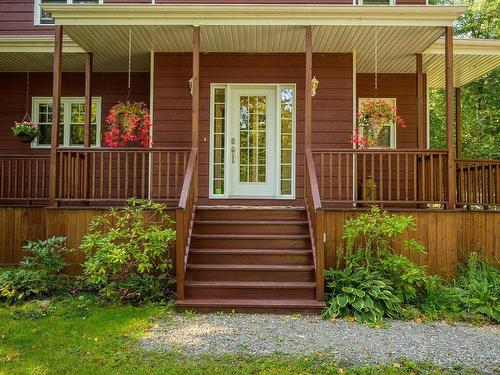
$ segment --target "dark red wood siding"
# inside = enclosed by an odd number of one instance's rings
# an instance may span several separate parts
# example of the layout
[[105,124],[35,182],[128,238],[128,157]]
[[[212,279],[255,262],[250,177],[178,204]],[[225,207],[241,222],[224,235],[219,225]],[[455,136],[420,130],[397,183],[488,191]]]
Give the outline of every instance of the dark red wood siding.
[[[20,142],[11,135],[11,128],[15,121],[20,121],[25,113],[26,103],[26,73],[0,73],[0,80],[2,87],[0,91],[0,153],[5,154],[15,153],[20,154],[48,154],[48,149],[31,148],[31,146]],[[121,100],[125,100],[127,95],[127,73],[94,73],[93,95],[102,98],[101,128],[104,128],[104,116],[112,105]],[[31,113],[31,96],[52,96],[52,73],[30,73],[29,109]],[[62,95],[70,97],[84,97],[84,73],[64,73],[62,80]],[[149,73],[133,73],[131,82],[132,88],[131,99],[149,102]]]
[[[296,98],[297,104],[297,172],[296,181],[297,185],[296,196],[301,199],[303,192],[304,90],[305,56],[301,54],[208,54],[201,56],[200,79],[200,197],[208,197],[209,107],[210,83],[287,83],[296,84],[297,90]],[[352,54],[315,54],[313,60],[314,74],[320,82],[318,93],[313,102],[313,144],[317,147],[349,147],[348,142],[352,129]],[[155,54],[154,121],[154,141],[156,146],[191,146],[191,97],[188,84],[191,74],[191,56],[187,54]]]

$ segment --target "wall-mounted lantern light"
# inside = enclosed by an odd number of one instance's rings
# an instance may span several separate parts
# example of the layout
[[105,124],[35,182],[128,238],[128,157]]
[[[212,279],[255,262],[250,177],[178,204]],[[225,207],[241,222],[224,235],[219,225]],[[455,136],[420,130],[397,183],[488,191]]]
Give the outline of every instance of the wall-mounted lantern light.
[[317,89],[319,84],[319,81],[316,79],[315,75],[311,81],[311,95],[312,97],[316,96]]

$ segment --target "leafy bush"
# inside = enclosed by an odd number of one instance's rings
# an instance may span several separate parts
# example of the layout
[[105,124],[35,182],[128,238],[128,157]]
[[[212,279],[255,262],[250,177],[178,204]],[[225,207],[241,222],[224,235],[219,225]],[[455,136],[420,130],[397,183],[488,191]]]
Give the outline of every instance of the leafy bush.
[[68,251],[65,246],[66,238],[64,237],[51,237],[46,240],[29,241],[22,249],[26,252],[31,253],[30,257],[25,257],[21,262],[21,266],[33,270],[40,270],[49,275],[54,275],[61,271],[66,264],[63,257]]
[[15,269],[11,270],[6,270],[0,273],[0,295],[8,305],[24,301],[30,298],[37,297],[48,291],[46,276],[45,272],[23,269]]
[[343,237],[346,241],[346,252],[344,256],[347,263],[355,263],[369,270],[371,266],[390,256],[395,254],[394,243],[400,243],[402,249],[414,252],[425,253],[425,249],[422,244],[414,239],[407,239],[399,241],[400,236],[406,232],[415,230],[414,217],[408,216],[390,214],[374,206],[369,213],[363,213],[357,218],[347,220],[344,225],[344,233]]
[[85,278],[89,284],[98,288],[103,296],[112,299],[131,299],[142,300],[155,299],[159,294],[163,294],[162,282],[170,286],[172,263],[168,250],[175,242],[175,230],[171,228],[173,222],[167,214],[165,205],[146,200],[131,199],[123,209],[111,209],[108,214],[95,218],[90,224],[88,232],[84,237],[81,247],[86,255],[86,260],[83,265]]
[[20,302],[49,293],[55,289],[59,278],[57,274],[65,265],[63,255],[69,252],[65,246],[66,237],[52,237],[46,240],[29,241],[23,248],[25,252],[31,253],[20,262],[21,268],[5,271],[0,274],[0,297],[8,304]]
[[354,268],[348,267],[343,270],[330,270],[325,272],[326,280],[326,284],[329,291],[329,299],[326,308],[322,314],[327,317],[343,317],[354,316],[357,322],[366,323],[376,323],[382,321],[384,316],[387,317],[397,318],[402,315],[401,300],[393,293],[393,289],[388,280],[385,280],[381,274],[375,271],[370,272],[363,267],[358,267]]
[[472,253],[468,256],[465,265],[459,266],[458,274],[453,285],[463,291],[462,296],[462,301],[463,309],[472,315],[480,314],[490,319],[500,323],[500,270],[482,260],[479,253]]
[[425,267],[417,265],[404,256],[397,254],[390,255],[380,261],[374,268],[380,272],[385,278],[389,280],[394,287],[395,293],[402,302],[409,303],[414,303],[416,300],[418,295],[425,292],[429,276]]

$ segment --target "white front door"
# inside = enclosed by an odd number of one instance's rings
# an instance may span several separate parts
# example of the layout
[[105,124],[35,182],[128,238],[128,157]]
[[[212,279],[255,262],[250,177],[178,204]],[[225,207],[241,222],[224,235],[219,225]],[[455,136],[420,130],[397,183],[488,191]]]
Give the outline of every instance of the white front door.
[[230,95],[228,103],[230,107],[228,125],[229,177],[228,192],[231,197],[253,198],[266,197],[271,198],[277,196],[277,169],[276,136],[278,132],[276,117],[276,88],[264,86],[233,86],[230,91]]

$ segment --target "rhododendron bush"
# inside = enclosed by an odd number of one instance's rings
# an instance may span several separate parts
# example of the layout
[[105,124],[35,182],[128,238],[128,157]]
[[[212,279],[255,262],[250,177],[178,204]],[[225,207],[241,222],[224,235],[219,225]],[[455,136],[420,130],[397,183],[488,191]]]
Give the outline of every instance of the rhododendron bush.
[[380,100],[370,100],[360,105],[357,115],[357,127],[350,142],[357,145],[361,148],[364,148],[368,146],[374,146],[377,144],[377,140],[384,127],[389,124],[395,124],[400,128],[405,128],[407,123],[399,116],[397,116],[397,108],[386,101],[378,99]]
[[139,144],[145,147],[150,147],[150,129],[151,127],[150,114],[146,104],[142,102],[133,102],[127,101],[126,103],[120,102],[111,108],[105,120],[108,126],[107,130],[104,134],[104,140],[107,146],[112,147],[123,147],[129,144]]

